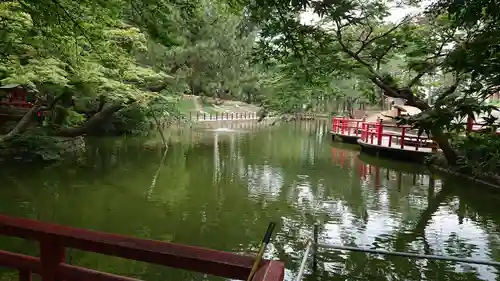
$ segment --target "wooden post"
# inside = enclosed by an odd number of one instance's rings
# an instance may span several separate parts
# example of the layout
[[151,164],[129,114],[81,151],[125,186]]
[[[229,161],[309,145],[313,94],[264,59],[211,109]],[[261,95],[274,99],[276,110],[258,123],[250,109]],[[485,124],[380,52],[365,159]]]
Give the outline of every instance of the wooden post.
[[371,129],[370,130],[370,125],[368,125],[368,131],[370,135],[370,143],[373,144],[373,140],[374,134],[370,131]]
[[25,270],[19,270],[19,281],[31,281],[32,279],[32,275],[31,271]]
[[362,125],[362,134],[361,139],[366,142],[367,142],[367,124],[365,121]]
[[382,143],[382,136],[383,130],[382,121],[380,120],[378,124],[377,131],[377,144],[380,146]]
[[400,148],[403,149],[404,147],[404,142],[406,131],[406,127],[402,127],[402,131],[400,139]]
[[55,236],[49,235],[44,235],[40,240],[40,260],[42,269],[41,270],[41,276],[43,281],[58,281],[63,279],[57,278],[57,269],[60,263],[63,263],[65,260],[65,249],[60,243]]

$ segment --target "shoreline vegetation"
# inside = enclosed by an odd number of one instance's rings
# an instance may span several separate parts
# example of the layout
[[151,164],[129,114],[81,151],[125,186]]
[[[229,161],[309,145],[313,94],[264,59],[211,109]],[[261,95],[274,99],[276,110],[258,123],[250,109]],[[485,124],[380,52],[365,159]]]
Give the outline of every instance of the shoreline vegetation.
[[[422,12],[410,12],[396,20],[389,20],[396,1],[365,1],[343,0],[338,3],[319,3],[309,0],[216,1],[196,0],[187,3],[169,0],[98,1],[44,0],[7,1],[0,2],[0,117],[0,148],[23,144],[27,152],[43,159],[54,159],[59,149],[50,139],[54,137],[133,135],[146,134],[156,126],[167,128],[188,113],[260,112],[259,120],[272,112],[286,121],[296,114],[315,112],[353,116],[356,110],[365,111],[403,105],[418,108],[419,114],[398,118],[396,123],[408,125],[429,136],[438,145],[448,168],[477,176],[495,178],[500,166],[499,137],[488,132],[459,138],[466,129],[461,125],[467,118],[478,119],[494,132],[500,126],[498,110],[500,77],[500,23],[496,11],[480,7],[497,7],[492,0],[439,0],[431,4],[421,3]],[[317,22],[305,22],[301,19],[304,12],[316,14]],[[413,7],[410,3],[396,3],[403,8]]]

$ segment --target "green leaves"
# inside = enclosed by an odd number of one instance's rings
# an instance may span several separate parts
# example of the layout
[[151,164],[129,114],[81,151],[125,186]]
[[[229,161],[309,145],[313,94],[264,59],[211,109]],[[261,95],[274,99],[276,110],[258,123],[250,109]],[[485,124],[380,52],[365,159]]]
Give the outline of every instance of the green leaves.
[[1,84],[18,84],[41,88],[47,84],[56,85],[62,88],[67,87],[69,82],[68,75],[65,69],[67,64],[55,58],[34,58],[28,60],[27,64],[21,64],[20,59],[17,57],[11,56],[5,63],[4,70],[6,73],[5,78],[1,79]]

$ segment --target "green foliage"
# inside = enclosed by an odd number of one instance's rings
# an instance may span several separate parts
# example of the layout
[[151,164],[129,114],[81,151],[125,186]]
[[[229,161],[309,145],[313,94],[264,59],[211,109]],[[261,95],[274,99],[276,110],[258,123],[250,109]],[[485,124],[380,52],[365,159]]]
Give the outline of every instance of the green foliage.
[[492,112],[498,110],[497,106],[486,104],[482,104],[476,99],[462,96],[458,93],[456,94],[448,95],[438,98],[433,107],[416,115],[410,116],[406,116],[397,118],[399,124],[403,124],[410,125],[417,129],[422,133],[424,132],[431,136],[431,132],[437,129],[444,129],[445,131],[454,135],[459,135],[465,132],[466,126],[465,122],[469,116],[477,116],[482,115],[485,122],[483,125],[487,127],[495,127],[495,123],[497,122],[497,118],[492,115]]
[[1,144],[0,149],[0,157],[5,161],[20,161],[24,162],[31,161],[39,161],[41,160],[46,161],[59,160],[65,148],[57,143],[57,139],[48,136],[29,134],[25,135],[17,136]]
[[474,175],[486,177],[490,177],[498,175],[498,171],[500,170],[500,137],[495,134],[488,134],[472,133],[466,137],[458,137],[454,139],[452,143],[455,148],[461,152],[461,156],[459,158],[459,164],[464,168],[472,172]]
[[[0,58],[0,84],[20,84],[34,89],[35,99],[49,102],[64,95],[69,95],[75,104],[84,104],[84,108],[75,108],[68,104],[64,105],[66,112],[62,115],[64,120],[59,120],[56,125],[70,127],[81,124],[87,120],[82,120],[82,116],[93,116],[82,112],[93,112],[97,106],[96,100],[117,104],[134,102],[146,106],[160,97],[165,98],[170,95],[170,91],[152,92],[152,88],[176,89],[175,80],[167,74],[139,61],[148,55],[148,35],[138,28],[126,23],[126,19],[117,12],[125,7],[118,7],[119,1],[114,1],[96,10],[91,6],[95,4],[91,1],[74,4],[66,1],[16,2],[7,1],[0,4],[0,15],[3,27],[0,36],[6,39]],[[62,112],[57,104],[52,110]]]
[[150,120],[147,108],[141,107],[136,105],[127,108],[120,111],[112,118],[111,123],[113,126],[113,133],[117,134],[138,135],[142,135],[147,133],[151,130],[152,126],[151,120]]

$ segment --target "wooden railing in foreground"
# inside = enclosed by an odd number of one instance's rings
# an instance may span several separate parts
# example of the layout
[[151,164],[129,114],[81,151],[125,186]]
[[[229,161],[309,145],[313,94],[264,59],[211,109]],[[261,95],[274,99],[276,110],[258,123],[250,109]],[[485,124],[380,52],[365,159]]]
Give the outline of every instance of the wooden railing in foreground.
[[[245,280],[250,272],[254,259],[254,257],[196,247],[151,240],[142,239],[69,227],[27,219],[0,215],[0,235],[23,238],[29,240],[39,241],[40,257],[29,256],[0,250],[0,266],[18,269],[20,281],[30,281],[33,273],[41,276],[43,281],[68,280],[99,280],[106,281],[117,280],[130,281],[136,279],[97,271],[72,265],[65,263],[65,248],[71,248],[161,265],[204,273],[228,278]],[[252,280],[259,281],[282,281],[284,277],[284,264],[280,262],[264,260]]]

